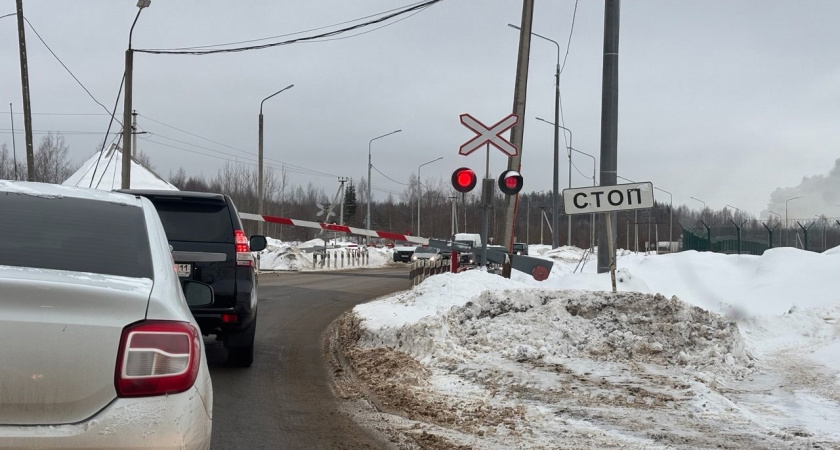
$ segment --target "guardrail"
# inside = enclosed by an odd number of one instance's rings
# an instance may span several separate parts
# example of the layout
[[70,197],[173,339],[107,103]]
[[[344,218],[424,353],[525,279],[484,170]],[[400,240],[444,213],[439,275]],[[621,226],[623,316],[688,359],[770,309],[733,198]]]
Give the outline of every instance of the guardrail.
[[421,283],[427,278],[433,275],[450,272],[452,265],[450,261],[445,259],[432,261],[427,259],[420,259],[411,263],[409,277],[412,281],[412,286],[415,286]]

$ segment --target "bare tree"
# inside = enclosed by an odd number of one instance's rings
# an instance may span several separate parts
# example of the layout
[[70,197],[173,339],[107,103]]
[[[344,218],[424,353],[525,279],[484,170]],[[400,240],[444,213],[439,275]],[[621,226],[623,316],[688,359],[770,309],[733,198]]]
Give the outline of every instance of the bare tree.
[[51,132],[44,136],[39,144],[34,160],[35,170],[35,181],[58,184],[63,182],[78,169],[78,166],[72,164],[68,159],[67,154],[69,150],[64,138],[60,133],[53,133]]

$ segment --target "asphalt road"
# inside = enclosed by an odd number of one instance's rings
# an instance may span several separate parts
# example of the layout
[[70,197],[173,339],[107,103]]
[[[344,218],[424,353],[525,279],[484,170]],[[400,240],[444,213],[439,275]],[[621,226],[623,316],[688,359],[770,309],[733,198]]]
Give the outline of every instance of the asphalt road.
[[406,267],[337,272],[311,272],[261,275],[259,292],[260,298],[256,336],[255,359],[253,366],[247,369],[227,367],[223,364],[226,354],[222,344],[205,338],[214,391],[214,411],[212,441],[212,449],[372,449],[384,447],[379,437],[370,435],[337,410],[338,403],[330,390],[326,365],[322,355],[322,334],[331,322],[355,305],[383,295],[411,287]]

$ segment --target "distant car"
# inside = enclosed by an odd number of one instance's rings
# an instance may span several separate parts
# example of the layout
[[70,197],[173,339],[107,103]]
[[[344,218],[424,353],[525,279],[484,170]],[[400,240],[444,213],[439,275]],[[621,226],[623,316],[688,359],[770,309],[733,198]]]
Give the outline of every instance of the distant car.
[[70,449],[75,448],[209,448],[212,424],[213,392],[198,325],[190,313],[189,305],[210,305],[213,301],[212,289],[205,283],[178,280],[164,230],[153,204],[142,197],[66,186],[0,180],[0,338],[0,448]]
[[512,251],[513,249],[513,254],[519,255],[523,255],[527,256],[528,254],[528,244],[524,243],[514,243],[513,246]]
[[450,258],[452,255],[437,248],[431,247],[418,246],[411,257],[412,261],[422,260],[439,261]]
[[190,308],[204,335],[214,335],[223,342],[228,352],[227,363],[234,366],[247,367],[253,363],[255,334],[258,308],[257,282],[252,251],[261,251],[267,246],[265,237],[257,235],[247,237],[237,210],[231,198],[224,194],[179,191],[125,190],[123,192],[144,196],[153,203],[159,214],[173,252],[179,275],[183,279],[197,280],[208,284],[214,289],[215,301],[212,306],[198,306]]
[[415,251],[416,246],[395,246],[393,250],[393,262],[410,262],[413,255]]

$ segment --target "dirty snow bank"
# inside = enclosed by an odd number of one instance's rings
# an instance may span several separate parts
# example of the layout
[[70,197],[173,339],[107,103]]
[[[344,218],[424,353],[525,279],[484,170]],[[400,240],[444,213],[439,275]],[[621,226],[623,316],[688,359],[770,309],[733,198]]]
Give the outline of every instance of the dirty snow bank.
[[550,278],[541,284],[522,276],[510,281],[478,270],[433,276],[411,290],[355,308],[357,345],[350,353],[361,379],[401,414],[388,420],[417,442],[433,436],[438,445],[423,448],[451,448],[460,445],[492,449],[517,448],[840,448],[840,343],[840,251],[816,254],[784,248],[755,257],[688,252],[661,256],[623,253],[619,261],[619,293],[609,293],[609,275],[594,273],[594,263],[578,273],[583,251],[566,248],[541,253],[557,262]]

